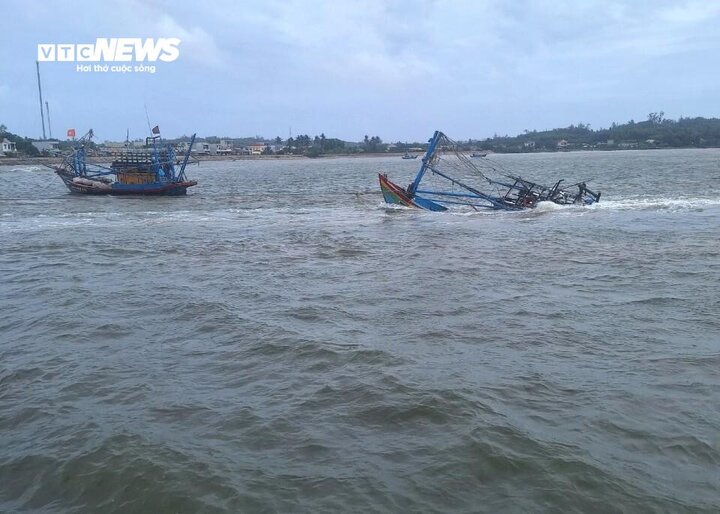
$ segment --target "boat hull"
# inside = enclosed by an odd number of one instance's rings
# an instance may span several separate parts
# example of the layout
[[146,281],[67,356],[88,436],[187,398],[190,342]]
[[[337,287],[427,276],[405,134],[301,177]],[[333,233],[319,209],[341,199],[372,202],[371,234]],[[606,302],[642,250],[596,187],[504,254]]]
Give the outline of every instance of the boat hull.
[[127,196],[131,195],[138,196],[179,196],[186,195],[188,188],[196,185],[197,181],[168,182],[162,183],[138,184],[122,184],[118,182],[109,183],[105,183],[89,180],[84,183],[75,181],[76,177],[61,171],[63,170],[55,170],[60,177],[70,192],[75,194],[96,195]]
[[385,202],[392,205],[400,205],[408,207],[412,207],[434,211],[447,211],[446,207],[426,199],[415,196],[411,198],[403,188],[392,182],[383,174],[379,174],[379,180],[381,189]]
[[111,190],[110,194],[115,196],[124,195],[162,196],[179,196],[187,194],[187,189],[197,184],[197,181],[186,181],[182,182],[174,182],[163,184],[155,184],[129,185],[114,183]]

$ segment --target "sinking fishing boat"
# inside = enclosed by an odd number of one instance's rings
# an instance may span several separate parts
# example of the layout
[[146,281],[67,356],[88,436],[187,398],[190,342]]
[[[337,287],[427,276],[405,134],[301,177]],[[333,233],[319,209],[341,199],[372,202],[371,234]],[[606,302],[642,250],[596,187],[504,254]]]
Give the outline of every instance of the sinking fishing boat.
[[[386,203],[435,211],[446,211],[451,206],[465,206],[474,209],[519,210],[530,209],[545,201],[563,205],[588,205],[599,201],[601,195],[590,190],[584,181],[564,187],[562,178],[549,187],[508,173],[500,164],[488,159],[473,161],[460,151],[458,144],[437,130],[429,142],[428,150],[422,160],[422,164],[414,180],[405,188],[394,183],[383,173],[379,174],[380,187]],[[482,186],[471,185],[472,180],[484,182]],[[492,178],[488,176],[491,172],[502,178]]]
[[117,156],[109,167],[97,164],[87,163],[87,146],[94,134],[91,130],[75,143],[73,150],[64,160],[60,166],[50,166],[62,180],[71,193],[95,195],[135,195],[168,196],[186,195],[188,188],[197,185],[196,181],[188,180],[185,174],[185,170],[195,138],[194,133],[181,162],[176,162],[176,150],[171,144],[163,144],[158,133],[153,130],[153,136],[146,139],[146,148],[137,150],[129,148],[124,152]]

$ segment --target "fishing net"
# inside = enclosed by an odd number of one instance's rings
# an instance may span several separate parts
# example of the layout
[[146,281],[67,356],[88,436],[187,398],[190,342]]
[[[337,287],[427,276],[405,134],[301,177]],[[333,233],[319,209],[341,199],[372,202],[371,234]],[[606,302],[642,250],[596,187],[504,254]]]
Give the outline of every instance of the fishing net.
[[[480,190],[484,193],[499,196],[504,195],[508,185],[490,176],[504,176],[510,178],[510,172],[499,163],[493,160],[484,157],[478,158],[469,157],[466,152],[462,151],[459,144],[444,134],[440,134],[435,152],[430,159],[429,165],[420,189],[424,191],[430,191],[462,195],[467,194],[472,195],[472,191]],[[478,204],[477,199],[466,196],[458,196],[447,202],[471,206]]]

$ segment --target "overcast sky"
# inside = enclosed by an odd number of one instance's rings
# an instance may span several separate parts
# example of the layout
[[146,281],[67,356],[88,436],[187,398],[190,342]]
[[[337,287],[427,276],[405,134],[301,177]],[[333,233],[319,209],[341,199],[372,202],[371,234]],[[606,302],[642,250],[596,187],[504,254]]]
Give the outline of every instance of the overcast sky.
[[126,128],[137,138],[147,134],[145,110],[168,138],[184,134],[272,137],[305,134],[361,140],[365,134],[378,135],[385,141],[424,141],[438,128],[457,140],[587,123],[596,128],[623,121],[646,119],[648,112],[664,110],[667,116],[720,116],[720,1],[607,0],[487,1],[344,1],[338,0],[256,1],[58,1],[1,0],[0,7],[0,120],[13,132],[34,137],[41,136],[35,69],[38,43],[92,43],[98,37],[180,37],[180,57],[172,63],[158,63],[156,74],[79,73],[73,63],[41,63],[44,98],[50,105],[53,134],[57,137],[73,126],[79,133],[94,127],[99,139],[123,140]]

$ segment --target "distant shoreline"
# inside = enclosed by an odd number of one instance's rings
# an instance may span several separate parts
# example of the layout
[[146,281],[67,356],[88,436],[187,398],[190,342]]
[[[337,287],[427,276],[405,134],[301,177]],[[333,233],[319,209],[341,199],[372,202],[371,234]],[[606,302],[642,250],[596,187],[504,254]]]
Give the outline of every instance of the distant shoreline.
[[[264,160],[275,159],[279,160],[302,159],[309,159],[308,157],[291,155],[283,156],[224,156],[202,156],[192,157],[189,162],[222,161],[251,160]],[[63,162],[64,157],[0,157],[0,165],[19,165],[23,164],[36,165],[57,165]],[[112,157],[104,156],[99,157],[93,156],[86,157],[87,162],[95,164],[110,163],[113,159]]]
[[[244,155],[212,155],[192,156],[189,162],[240,161],[257,161],[261,160],[265,161],[280,160],[306,160],[323,159],[344,158],[381,157],[396,156],[400,158],[402,154],[380,153],[354,153],[352,154],[329,154],[311,158],[303,155],[256,155],[252,156]],[[57,165],[63,163],[63,157],[0,157],[0,165],[20,165],[24,164],[33,165]],[[90,156],[86,158],[87,162],[95,164],[99,164],[112,162],[113,158],[106,156]]]
[[[300,160],[352,158],[358,158],[369,157],[373,158],[388,157],[395,157],[401,160],[403,153],[377,153],[326,154],[315,157],[310,157],[302,155],[214,155],[193,156],[189,162],[244,161]],[[665,147],[661,148],[643,148],[627,149],[623,148],[607,149],[574,149],[551,151],[514,152],[490,152],[486,157],[497,155],[557,154],[586,152],[590,153],[651,151],[674,150],[705,150],[716,149],[720,147]],[[0,166],[7,165],[56,165],[63,163],[63,157],[0,157]],[[110,163],[113,158],[104,157],[88,157],[87,162],[95,164]],[[424,154],[419,152],[418,157]]]

